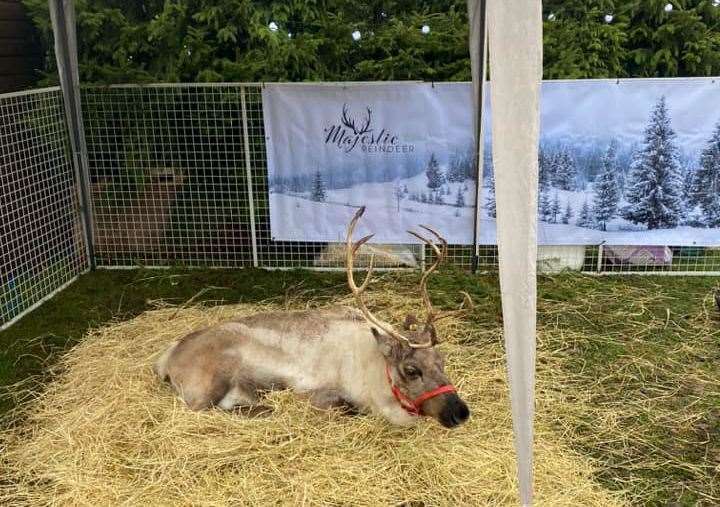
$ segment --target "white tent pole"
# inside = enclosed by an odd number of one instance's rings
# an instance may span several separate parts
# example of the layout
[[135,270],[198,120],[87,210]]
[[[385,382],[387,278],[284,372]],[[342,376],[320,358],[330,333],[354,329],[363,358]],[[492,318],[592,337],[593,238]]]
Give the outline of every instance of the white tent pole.
[[486,6],[487,0],[467,0],[467,5],[469,24],[469,45],[471,65],[473,109],[474,159],[476,179],[475,198],[475,211],[474,222],[472,271],[476,273],[479,261],[479,248],[482,187],[483,183],[484,139],[484,119],[483,112],[484,106],[487,54],[487,37]]
[[531,505],[533,497],[533,436],[535,357],[538,157],[540,88],[542,76],[542,35],[541,4],[540,0],[488,0],[489,43],[492,113],[492,140],[496,187],[497,232],[504,332],[518,474],[520,500],[522,505]]

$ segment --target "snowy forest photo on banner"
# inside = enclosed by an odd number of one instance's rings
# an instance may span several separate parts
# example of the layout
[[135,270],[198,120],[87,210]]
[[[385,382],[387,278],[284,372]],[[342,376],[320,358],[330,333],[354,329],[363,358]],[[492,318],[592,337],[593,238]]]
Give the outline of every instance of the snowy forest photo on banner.
[[[406,230],[424,223],[442,232],[452,244],[472,244],[476,186],[472,157],[472,129],[471,88],[469,83],[332,84],[264,85],[263,102],[269,174],[271,229],[273,240],[342,242],[345,227],[358,206],[367,205],[366,221],[359,234],[375,232],[375,242],[396,243],[413,242]],[[542,89],[539,169],[538,242],[547,245],[676,245],[717,246],[720,242],[720,114],[714,106],[720,103],[720,85],[709,79],[661,79],[545,81]],[[485,107],[485,152],[480,204],[480,244],[495,244],[495,207],[489,100]]]

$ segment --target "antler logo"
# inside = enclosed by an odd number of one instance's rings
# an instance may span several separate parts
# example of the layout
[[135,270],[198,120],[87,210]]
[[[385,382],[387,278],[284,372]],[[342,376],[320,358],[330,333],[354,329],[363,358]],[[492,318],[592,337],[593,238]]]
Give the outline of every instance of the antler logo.
[[355,135],[361,135],[368,132],[373,131],[370,128],[371,119],[372,115],[372,111],[370,107],[366,107],[367,115],[364,120],[364,124],[360,127],[356,127],[355,122],[355,118],[349,116],[349,108],[347,104],[343,104],[341,120],[341,123],[345,126],[351,129]]
[[342,107],[339,123],[324,128],[325,144],[333,144],[346,153],[353,151],[359,146],[363,152],[374,153],[384,152],[389,153],[406,153],[414,151],[414,145],[400,144],[398,137],[384,128],[377,132],[371,126],[373,119],[373,110],[367,105],[363,114],[353,115],[348,104],[344,103]]

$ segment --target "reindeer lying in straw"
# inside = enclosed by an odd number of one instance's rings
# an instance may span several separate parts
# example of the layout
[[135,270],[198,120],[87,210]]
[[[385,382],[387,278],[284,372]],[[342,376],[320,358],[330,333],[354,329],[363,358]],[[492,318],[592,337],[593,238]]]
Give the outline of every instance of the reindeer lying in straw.
[[395,425],[410,425],[421,415],[433,417],[446,427],[454,427],[469,419],[469,410],[445,375],[442,356],[432,347],[438,342],[434,322],[462,310],[441,313],[434,310],[427,291],[427,279],[447,255],[447,242],[433,230],[426,227],[441,243],[440,247],[430,240],[410,231],[436,251],[436,259],[421,277],[420,288],[429,317],[421,328],[413,316],[408,316],[402,333],[375,317],[366,306],[362,296],[372,276],[372,260],[365,279],[360,286],[356,285],[353,274],[353,262],[358,250],[372,235],[352,243],[353,231],[365,208],[358,209],[347,230],[347,274],[349,286],[355,297],[359,311],[346,308],[268,313],[234,319],[190,334],[170,346],[161,356],[155,366],[156,374],[169,382],[191,409],[203,409],[215,406],[228,410],[258,408],[259,394],[262,390],[288,388],[308,396],[313,406],[324,409],[341,408],[356,412],[380,414]]

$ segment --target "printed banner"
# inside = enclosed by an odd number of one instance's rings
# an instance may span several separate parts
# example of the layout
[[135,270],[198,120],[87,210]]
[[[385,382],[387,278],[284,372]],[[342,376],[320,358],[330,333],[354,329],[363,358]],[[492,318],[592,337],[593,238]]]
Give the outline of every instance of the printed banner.
[[266,85],[263,92],[263,102],[268,155],[271,225],[272,239],[304,241],[343,241],[346,227],[359,205],[366,205],[367,211],[358,227],[357,237],[374,231],[374,242],[409,243],[415,241],[406,231],[420,224],[433,226],[442,231],[451,243],[472,243],[475,186],[469,150],[472,144],[472,125],[468,107],[472,103],[468,84],[404,84],[318,85]]
[[[387,243],[415,242],[405,231],[422,223],[438,229],[452,244],[472,244],[475,186],[472,159],[471,84],[381,83],[373,84],[267,84],[263,91],[270,194],[271,233],[274,240],[343,242],[345,227],[358,205],[368,208],[357,235],[374,232],[373,241]],[[720,113],[715,112],[720,101],[720,85],[710,78],[698,79],[550,81],[543,83],[541,113],[539,226],[538,242],[545,245],[631,245],[720,246]],[[495,244],[493,172],[490,144],[490,103],[486,105],[486,135],[480,211],[480,244]]]

